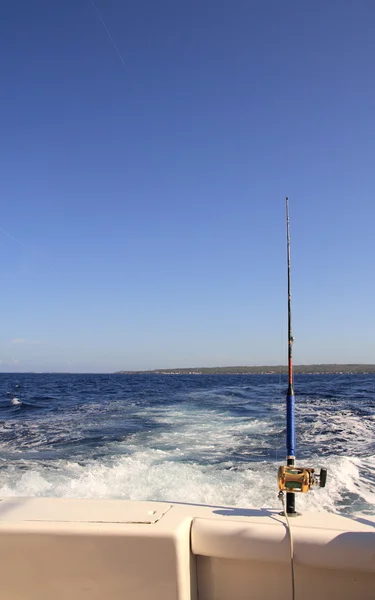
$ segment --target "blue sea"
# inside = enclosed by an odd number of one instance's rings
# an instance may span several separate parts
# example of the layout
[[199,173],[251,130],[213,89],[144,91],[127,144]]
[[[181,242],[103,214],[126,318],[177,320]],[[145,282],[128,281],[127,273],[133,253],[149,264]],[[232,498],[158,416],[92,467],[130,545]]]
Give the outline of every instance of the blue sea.
[[[277,507],[277,469],[285,458],[285,376],[276,375],[138,375],[0,374],[0,496],[43,496],[146,499],[247,507]],[[375,374],[369,375],[297,375],[295,379],[298,465],[329,468],[327,487],[297,497],[297,507],[303,511],[318,510],[346,514],[375,514]]]

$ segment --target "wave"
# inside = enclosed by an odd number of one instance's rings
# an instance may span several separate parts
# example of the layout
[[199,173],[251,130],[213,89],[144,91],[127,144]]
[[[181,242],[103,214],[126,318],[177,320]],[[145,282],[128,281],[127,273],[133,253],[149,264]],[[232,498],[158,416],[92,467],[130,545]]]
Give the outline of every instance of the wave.
[[[135,451],[131,456],[114,457],[101,461],[74,462],[68,461],[34,463],[33,468],[20,473],[13,465],[1,473],[7,477],[0,488],[0,495],[5,496],[49,496],[95,498],[118,498],[138,500],[160,500],[204,504],[224,505],[248,508],[274,508],[278,506],[276,478],[278,463],[257,463],[238,469],[206,467],[198,464],[187,464],[169,460],[168,453],[160,450]],[[297,496],[297,508],[302,511],[326,511],[344,514],[358,512],[372,514],[375,501],[375,484],[361,477],[361,471],[366,471],[369,465],[355,457],[333,457],[325,461],[329,471],[328,487]],[[373,476],[375,470],[370,466]]]

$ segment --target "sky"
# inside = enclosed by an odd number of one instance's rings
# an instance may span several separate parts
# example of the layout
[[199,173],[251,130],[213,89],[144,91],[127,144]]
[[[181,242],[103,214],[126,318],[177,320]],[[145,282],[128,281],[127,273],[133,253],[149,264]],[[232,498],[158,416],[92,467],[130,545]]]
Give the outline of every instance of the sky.
[[344,0],[292,2],[244,0],[139,0],[127,2],[120,0],[21,0],[2,4],[0,23],[0,197],[1,306],[0,371],[96,372],[198,366],[287,364],[287,335],[285,195],[290,201],[294,354],[296,363],[375,363],[374,274],[375,244],[375,35],[375,2]]

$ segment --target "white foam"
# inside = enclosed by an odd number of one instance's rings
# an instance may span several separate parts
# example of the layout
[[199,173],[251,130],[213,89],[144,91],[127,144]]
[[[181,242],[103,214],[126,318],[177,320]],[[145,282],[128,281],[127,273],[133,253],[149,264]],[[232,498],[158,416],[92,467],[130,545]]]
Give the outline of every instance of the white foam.
[[[151,417],[156,423],[166,426],[148,433],[146,442],[151,448],[167,449],[170,458],[185,456],[191,460],[199,461],[227,460],[229,454],[233,454],[241,448],[244,454],[243,446],[245,442],[249,453],[254,451],[255,446],[260,447],[264,444],[268,444],[271,436],[275,433],[275,425],[272,421],[264,419],[250,419],[246,420],[240,416],[235,416],[218,411],[195,407],[187,409],[172,407],[144,411],[142,416]],[[132,450],[139,448],[139,438],[137,434]]]
[[[165,451],[144,449],[126,457],[122,456],[105,461],[92,461],[85,464],[61,461],[53,466],[34,464],[33,469],[22,473],[15,467],[8,468],[6,483],[0,488],[1,496],[57,496],[62,497],[146,499],[258,508],[265,507],[278,507],[276,478],[278,463],[252,463],[240,470],[217,468],[168,460],[168,455]],[[365,501],[375,505],[375,486],[371,485],[362,478],[360,472],[363,465],[359,459],[346,457],[332,457],[327,462],[329,473],[327,487],[297,497],[298,508],[304,511],[313,510],[335,512],[350,511],[348,492],[354,494]]]

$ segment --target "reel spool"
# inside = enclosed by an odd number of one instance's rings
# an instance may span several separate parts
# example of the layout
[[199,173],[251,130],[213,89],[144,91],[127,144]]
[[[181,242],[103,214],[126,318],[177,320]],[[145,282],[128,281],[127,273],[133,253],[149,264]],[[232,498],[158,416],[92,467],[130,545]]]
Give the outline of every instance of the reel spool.
[[294,466],[280,466],[278,470],[278,484],[280,492],[301,492],[306,493],[313,487],[325,487],[327,475],[327,469],[321,468],[319,474],[316,474],[314,468],[301,468]]

